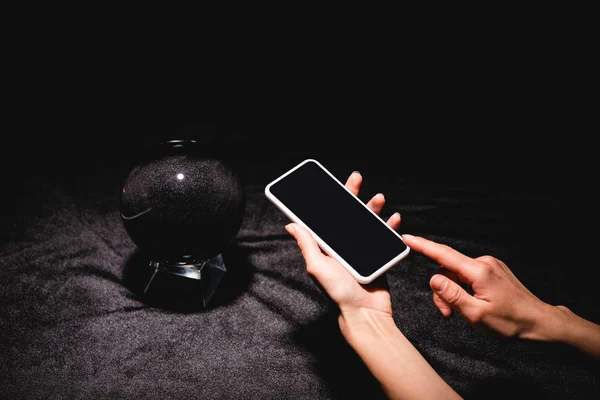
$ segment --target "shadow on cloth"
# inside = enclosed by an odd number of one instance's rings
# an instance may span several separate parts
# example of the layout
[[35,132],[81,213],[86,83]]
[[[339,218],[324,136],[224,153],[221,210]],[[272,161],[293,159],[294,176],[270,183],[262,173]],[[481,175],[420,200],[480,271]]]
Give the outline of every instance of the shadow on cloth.
[[470,388],[468,393],[464,393],[463,396],[466,400],[471,399],[504,399],[518,397],[528,393],[535,394],[536,397],[547,399],[559,398],[536,384],[522,380],[503,378],[497,378],[495,379],[489,379],[476,383]]
[[347,343],[340,331],[338,321],[338,311],[333,304],[330,310],[313,323],[300,326],[293,336],[293,340],[297,345],[306,349],[314,354],[315,360],[313,366],[315,371],[326,383],[331,393],[337,398],[343,399],[356,398],[360,395],[370,399],[388,399],[378,382],[355,352]]

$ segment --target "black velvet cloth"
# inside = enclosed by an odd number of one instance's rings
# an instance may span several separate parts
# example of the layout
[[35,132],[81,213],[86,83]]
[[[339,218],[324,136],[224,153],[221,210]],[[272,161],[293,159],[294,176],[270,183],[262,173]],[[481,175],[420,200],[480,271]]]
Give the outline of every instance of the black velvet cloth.
[[[491,254],[503,260],[532,292],[547,303],[564,305],[596,323],[600,322],[596,286],[591,278],[596,265],[593,248],[573,246],[577,237],[584,239],[585,217],[590,215],[562,177],[563,168],[553,163],[553,152],[531,153],[521,147],[494,146],[493,138],[443,139],[437,144],[427,137],[364,125],[352,132],[352,125],[332,127],[253,125],[95,125],[52,127],[70,134],[41,138],[36,145],[5,144],[2,171],[3,186],[0,226],[0,399],[144,398],[149,399],[322,399],[385,398],[377,383],[339,333],[336,309],[306,273],[297,244],[283,231],[287,218],[265,199],[263,188],[272,179],[306,157],[318,158],[342,181],[355,169],[363,173],[364,185],[360,197],[365,201],[378,192],[386,194],[385,218],[397,210],[403,217],[401,232],[420,235],[451,246],[472,257]],[[170,135],[197,139],[209,150],[231,161],[243,179],[247,200],[242,229],[223,254],[228,272],[207,308],[200,307],[196,283],[166,275],[159,276],[145,297],[140,294],[150,274],[143,258],[124,230],[119,214],[118,196],[126,174],[146,144]],[[600,398],[599,363],[563,345],[499,338],[475,329],[457,314],[445,320],[434,306],[428,282],[438,265],[414,252],[387,273],[397,326],[448,383],[465,398],[511,398],[532,394],[536,398],[585,399]]]

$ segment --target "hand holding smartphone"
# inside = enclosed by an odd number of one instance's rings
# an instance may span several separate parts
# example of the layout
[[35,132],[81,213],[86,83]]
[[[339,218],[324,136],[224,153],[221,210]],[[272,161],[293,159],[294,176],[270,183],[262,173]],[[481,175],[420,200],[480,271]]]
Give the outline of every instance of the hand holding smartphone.
[[336,260],[360,283],[366,284],[371,282],[407,256],[410,250],[401,238],[400,234],[390,227],[320,163],[308,158],[271,182],[265,188],[265,196],[292,221],[301,224],[309,230],[323,251]]

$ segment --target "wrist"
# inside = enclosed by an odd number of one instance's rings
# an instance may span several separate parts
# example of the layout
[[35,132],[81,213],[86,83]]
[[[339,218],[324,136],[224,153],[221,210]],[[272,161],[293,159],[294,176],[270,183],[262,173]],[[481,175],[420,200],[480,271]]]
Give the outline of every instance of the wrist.
[[452,388],[447,384],[396,326],[391,313],[373,309],[360,308],[342,309],[339,318],[341,331],[348,343],[363,361],[376,379],[381,383],[382,387],[389,398],[412,398],[416,396],[420,398],[460,398]]
[[554,306],[544,303],[543,307],[537,315],[537,320],[534,328],[528,335],[524,335],[524,338],[535,340],[553,342],[562,342],[566,341],[570,327],[569,325],[573,323],[574,314],[564,306]]
[[389,313],[372,309],[359,307],[357,308],[341,309],[341,313],[338,320],[342,334],[351,345],[357,341],[364,339],[371,338],[375,336],[383,337],[399,331],[391,314]]
[[557,342],[572,346],[583,352],[600,360],[600,325],[579,316],[563,306],[553,306],[545,304],[542,312],[540,312],[533,329],[520,337],[536,340]]

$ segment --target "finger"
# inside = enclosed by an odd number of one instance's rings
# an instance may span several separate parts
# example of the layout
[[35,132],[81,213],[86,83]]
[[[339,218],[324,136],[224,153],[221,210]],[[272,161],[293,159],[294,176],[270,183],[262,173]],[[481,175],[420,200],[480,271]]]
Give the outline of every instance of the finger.
[[437,307],[441,303],[443,308],[439,310],[444,313],[443,309],[445,309],[444,303],[456,310],[466,318],[469,322],[477,322],[480,308],[482,307],[479,300],[469,294],[459,285],[450,279],[440,274],[435,274],[430,280],[430,285],[432,289],[441,301],[436,303]]
[[304,228],[298,224],[294,223],[291,223],[285,226],[286,231],[296,240],[301,252],[307,263],[317,261],[322,255],[321,249],[318,244],[309,231]]
[[[444,301],[434,290],[432,295],[433,301],[436,306],[444,317],[449,317],[452,313],[452,306]],[[437,271],[438,274],[443,275],[454,281],[458,283],[460,279],[456,273],[440,266]]]
[[289,223],[285,228],[288,233],[295,238],[302,253],[306,266],[306,270],[309,275],[316,280],[326,293],[332,293],[336,287],[342,287],[348,284],[343,282],[345,281],[355,285],[359,285],[357,281],[348,273],[342,265],[336,262],[327,262],[330,258],[322,252],[316,241],[308,229],[296,223]]
[[401,215],[397,212],[395,212],[387,221],[387,223],[392,229],[397,230],[399,229],[401,222]]
[[449,317],[452,313],[452,306],[444,301],[434,290],[432,297],[433,297],[433,301],[435,305],[444,317]]
[[377,193],[367,204],[367,205],[375,214],[379,215],[385,203],[385,198],[383,194],[381,193]]
[[432,259],[447,269],[454,272],[465,282],[471,284],[476,276],[478,268],[477,261],[457,251],[446,245],[440,244],[420,237],[404,234],[402,237],[407,245],[412,249]]
[[358,171],[354,171],[349,177],[347,180],[345,185],[354,195],[358,196],[362,182],[362,176]]

